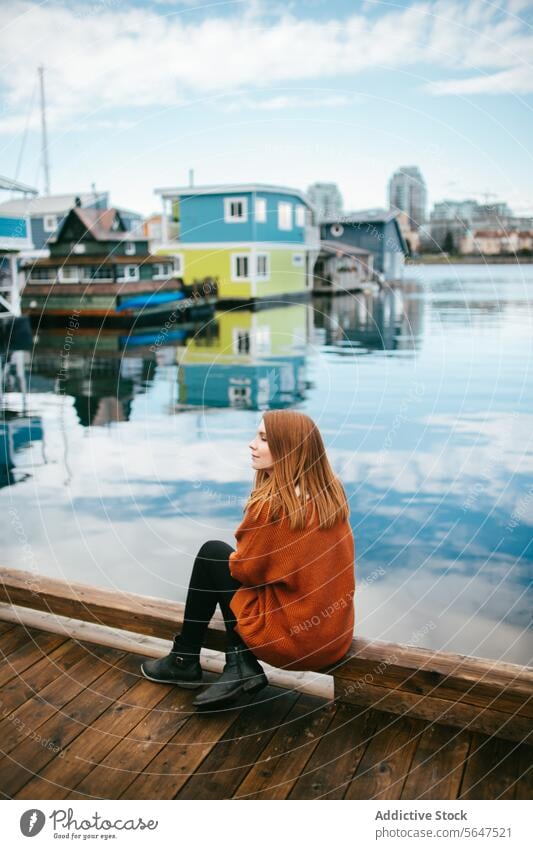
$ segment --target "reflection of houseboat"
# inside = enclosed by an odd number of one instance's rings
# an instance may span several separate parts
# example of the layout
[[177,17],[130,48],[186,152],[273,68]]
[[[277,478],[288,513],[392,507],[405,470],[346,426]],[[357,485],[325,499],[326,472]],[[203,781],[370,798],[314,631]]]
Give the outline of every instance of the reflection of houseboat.
[[20,476],[25,477],[25,473],[16,461],[16,455],[24,449],[30,446],[32,442],[42,441],[43,437],[42,420],[40,416],[25,414],[3,408],[0,412],[0,488],[18,482]]
[[303,399],[307,386],[305,374],[306,305],[299,304],[258,311],[236,310],[216,314],[217,335],[206,339],[191,338],[186,347],[178,348],[179,404],[189,406],[240,407],[251,409],[282,408],[292,405]]
[[53,320],[79,313],[84,320],[118,326],[143,325],[166,319],[175,312],[177,321],[199,318],[211,314],[216,300],[216,287],[213,281],[204,281],[204,285],[193,290],[176,278],[173,258],[169,256],[154,256],[150,254],[147,239],[128,233],[119,211],[115,209],[85,209],[76,205],[64,219],[54,239],[49,242],[50,256],[28,263],[25,267],[26,284],[22,296],[22,311],[34,318]]
[[423,312],[420,299],[405,299],[402,288],[386,288],[377,295],[365,292],[341,295],[333,299],[326,295],[317,295],[314,300],[315,333],[321,336],[321,343],[329,347],[329,352],[345,356],[370,354],[372,351],[397,350],[413,351],[420,347],[421,327]]
[[209,275],[219,280],[219,292],[221,300],[238,302],[273,298],[300,299],[308,295],[312,288],[312,272],[319,246],[318,230],[313,221],[314,212],[307,198],[299,190],[260,184],[253,185],[240,184],[160,189],[156,190],[163,200],[163,212],[158,250],[175,256],[182,276],[188,283]]

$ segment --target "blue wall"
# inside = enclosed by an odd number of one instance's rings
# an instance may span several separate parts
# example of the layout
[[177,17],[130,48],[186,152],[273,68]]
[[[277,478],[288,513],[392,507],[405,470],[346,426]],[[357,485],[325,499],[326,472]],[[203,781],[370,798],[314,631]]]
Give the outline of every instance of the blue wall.
[[335,228],[336,224],[322,224],[321,229],[321,238],[328,241],[342,243],[368,250],[374,254],[374,268],[381,272],[386,272],[388,264],[385,259],[386,252],[393,257],[389,258],[392,264],[396,254],[400,255],[403,261],[404,253],[397,225],[394,220],[386,222],[372,221],[364,221],[351,223],[340,221],[344,229],[341,236],[335,237],[331,231],[331,227]]
[[[233,192],[229,193],[198,195],[185,195],[180,198],[179,206],[180,212],[180,240],[187,243],[258,241],[272,242],[303,243],[305,236],[305,227],[297,227],[295,221],[295,210],[297,206],[306,206],[300,198],[290,194],[263,192]],[[224,221],[224,200],[228,197],[246,197],[248,205],[248,217],[246,222],[237,222],[229,223]],[[292,230],[278,230],[278,205],[280,201],[292,203]],[[255,221],[255,197],[265,198],[267,206],[267,219],[265,223]]]
[[2,216],[0,219],[0,237],[26,239],[28,235],[26,221],[24,218],[16,217],[6,217]]

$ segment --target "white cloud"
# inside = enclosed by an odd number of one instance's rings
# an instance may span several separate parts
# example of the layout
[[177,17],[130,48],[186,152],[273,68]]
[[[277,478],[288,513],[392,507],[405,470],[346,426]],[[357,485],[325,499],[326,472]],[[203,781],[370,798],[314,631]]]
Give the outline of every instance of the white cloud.
[[515,94],[527,94],[533,92],[533,69],[529,66],[522,66],[509,69],[492,74],[478,75],[465,78],[440,81],[431,84],[427,87],[433,94],[457,94],[461,95],[478,94],[507,94],[511,92]]
[[[452,74],[467,70],[477,72],[468,78],[431,84],[431,93],[477,93],[533,91],[533,75],[526,73],[526,60],[532,54],[533,37],[517,15],[522,3],[510,1],[507,11],[477,0],[467,4],[440,0],[417,2],[406,8],[381,10],[379,16],[359,13],[326,20],[298,19],[294,14],[257,2],[236,6],[233,15],[219,18],[216,3],[208,16],[182,15],[167,4],[142,8],[107,3],[79,4],[17,0],[9,4],[0,4],[0,31],[2,35],[2,60],[3,119],[0,132],[15,133],[25,129],[28,107],[35,86],[37,64],[45,64],[49,124],[53,126],[80,119],[89,121],[102,111],[139,107],[174,107],[196,98],[207,98],[244,89],[248,92],[319,80],[332,80],[372,69],[394,69],[427,62]],[[261,109],[288,108],[299,103],[284,92],[253,101]],[[35,109],[29,126],[38,128],[38,115]]]

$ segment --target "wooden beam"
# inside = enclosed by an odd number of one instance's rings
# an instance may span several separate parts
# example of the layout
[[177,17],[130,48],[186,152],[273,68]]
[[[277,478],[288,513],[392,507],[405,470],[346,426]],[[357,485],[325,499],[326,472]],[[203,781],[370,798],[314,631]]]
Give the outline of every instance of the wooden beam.
[[[118,590],[112,590],[82,583],[64,581],[25,571],[0,568],[0,601],[97,624],[108,626],[166,639],[172,639],[175,634],[180,632],[183,622],[184,604]],[[207,647],[217,650],[225,650],[225,629],[222,616],[215,616],[212,620],[207,638]]]
[[[338,700],[351,704],[374,707],[397,714],[408,713],[413,716],[459,727],[464,727],[514,740],[524,740],[530,728],[533,715],[533,668],[487,659],[437,651],[356,637],[349,652],[338,664],[316,671],[331,675],[335,682],[335,695]],[[169,640],[182,629],[184,610],[183,603],[45,577],[29,572],[0,568],[0,601],[75,619]],[[226,643],[222,616],[214,616],[206,635],[206,648],[224,650]]]

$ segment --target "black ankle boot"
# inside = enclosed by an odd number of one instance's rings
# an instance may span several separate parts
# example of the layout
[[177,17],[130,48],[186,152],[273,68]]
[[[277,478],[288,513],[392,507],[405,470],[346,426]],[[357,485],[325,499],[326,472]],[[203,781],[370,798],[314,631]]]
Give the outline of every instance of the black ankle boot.
[[184,688],[196,688],[202,686],[203,675],[199,660],[199,653],[181,646],[179,636],[175,638],[171,652],[166,656],[157,660],[152,659],[143,661],[140,668],[144,677],[152,681],[160,683],[172,683]]
[[241,642],[230,646],[226,653],[226,662],[222,673],[219,679],[200,694],[193,701],[193,705],[198,708],[204,708],[219,707],[233,702],[243,693],[254,694],[268,685],[268,680],[261,665],[250,650]]

